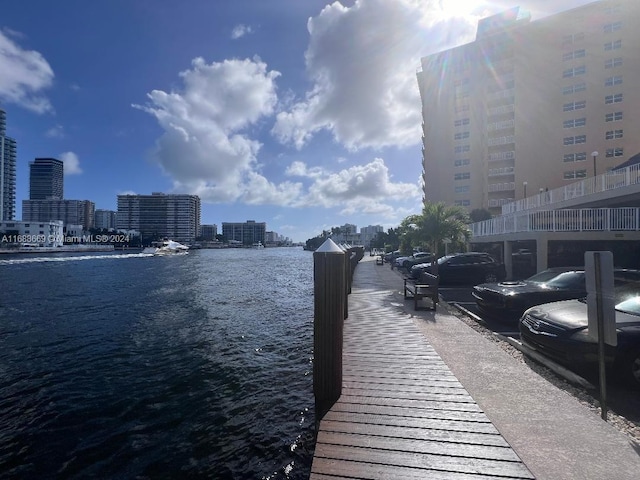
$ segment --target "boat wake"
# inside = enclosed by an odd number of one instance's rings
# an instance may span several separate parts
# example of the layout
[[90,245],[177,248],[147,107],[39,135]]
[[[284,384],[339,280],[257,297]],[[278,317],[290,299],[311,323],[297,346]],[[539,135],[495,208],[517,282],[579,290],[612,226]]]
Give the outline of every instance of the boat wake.
[[135,258],[153,257],[153,254],[143,253],[136,253],[134,254],[119,254],[97,255],[62,256],[36,257],[0,260],[0,265],[9,265],[34,263],[55,262],[60,262],[77,261],[99,259],[112,259]]

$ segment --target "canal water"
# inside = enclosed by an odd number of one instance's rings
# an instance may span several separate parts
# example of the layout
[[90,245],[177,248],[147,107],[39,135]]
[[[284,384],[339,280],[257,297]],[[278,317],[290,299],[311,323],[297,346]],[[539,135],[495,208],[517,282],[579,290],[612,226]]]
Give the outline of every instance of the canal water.
[[157,257],[123,253],[46,256],[0,256],[0,478],[106,478],[307,479],[310,471],[314,432],[312,379],[313,311],[313,255],[298,248],[248,249],[196,250],[185,256]]

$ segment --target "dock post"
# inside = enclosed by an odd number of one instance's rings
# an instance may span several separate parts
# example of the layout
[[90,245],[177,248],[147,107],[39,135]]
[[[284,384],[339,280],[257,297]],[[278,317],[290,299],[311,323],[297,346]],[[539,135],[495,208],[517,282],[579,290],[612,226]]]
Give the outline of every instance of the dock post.
[[313,384],[315,399],[315,406],[316,426],[341,395],[342,379],[343,330],[345,314],[346,297],[345,280],[345,252],[329,238],[314,252],[314,347]]

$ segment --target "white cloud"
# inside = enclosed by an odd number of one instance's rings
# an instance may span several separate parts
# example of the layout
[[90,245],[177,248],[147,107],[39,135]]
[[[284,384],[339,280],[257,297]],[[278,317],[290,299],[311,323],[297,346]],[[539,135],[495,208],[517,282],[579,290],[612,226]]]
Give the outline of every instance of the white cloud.
[[365,165],[354,166],[335,173],[322,170],[316,167],[309,170],[303,162],[294,162],[287,170],[287,175],[311,178],[312,182],[306,193],[295,202],[295,206],[304,207],[331,207],[342,206],[345,213],[354,212],[390,215],[398,213],[390,206],[390,202],[413,202],[421,198],[421,190],[417,184],[403,183],[394,183],[383,159],[377,158]]
[[52,85],[54,73],[46,60],[38,51],[26,50],[19,46],[10,36],[21,40],[22,36],[6,29],[0,32],[0,99],[10,103],[16,104],[40,114],[54,111],[49,101],[41,92]]
[[[258,124],[260,120],[273,114],[277,100],[275,80],[280,74],[276,71],[268,71],[266,64],[258,58],[241,60],[236,59],[208,64],[201,58],[192,60],[192,69],[179,73],[183,83],[182,88],[168,93],[157,89],[148,94],[149,104],[142,106],[137,104],[133,106],[154,116],[164,131],[164,135],[157,140],[154,157],[165,173],[173,179],[175,190],[186,190],[201,195],[203,200],[212,202],[233,201],[244,196],[256,203],[260,200],[248,190],[257,184],[256,159],[261,143],[249,137],[245,130]],[[281,196],[291,185],[276,186],[265,199]]]
[[45,136],[49,138],[64,138],[65,134],[64,133],[64,127],[60,125],[54,125],[56,126],[52,127],[45,132]]
[[254,32],[250,26],[239,24],[234,27],[231,34],[231,38],[235,40]]
[[80,168],[80,164],[78,156],[73,152],[70,151],[60,154],[60,158],[64,163],[64,175],[77,175],[82,173],[82,169]]
[[300,148],[320,129],[328,129],[336,140],[352,150],[367,147],[405,146],[417,144],[420,140],[421,106],[415,73],[421,57],[439,49],[447,48],[462,38],[470,39],[475,32],[475,17],[468,16],[454,22],[443,10],[439,0],[356,0],[352,7],[345,7],[339,1],[328,5],[315,17],[308,19],[310,42],[305,55],[307,70],[314,84],[304,98],[278,114],[272,133],[282,142],[291,143]]

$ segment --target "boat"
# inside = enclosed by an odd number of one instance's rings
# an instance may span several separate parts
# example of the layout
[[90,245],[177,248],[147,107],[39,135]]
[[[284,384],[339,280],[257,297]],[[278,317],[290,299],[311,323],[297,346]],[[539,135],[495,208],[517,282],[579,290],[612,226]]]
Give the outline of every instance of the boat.
[[187,246],[171,240],[165,240],[161,242],[156,242],[155,246],[147,247],[141,252],[144,254],[152,254],[156,256],[177,255],[184,255],[188,253],[189,247]]

